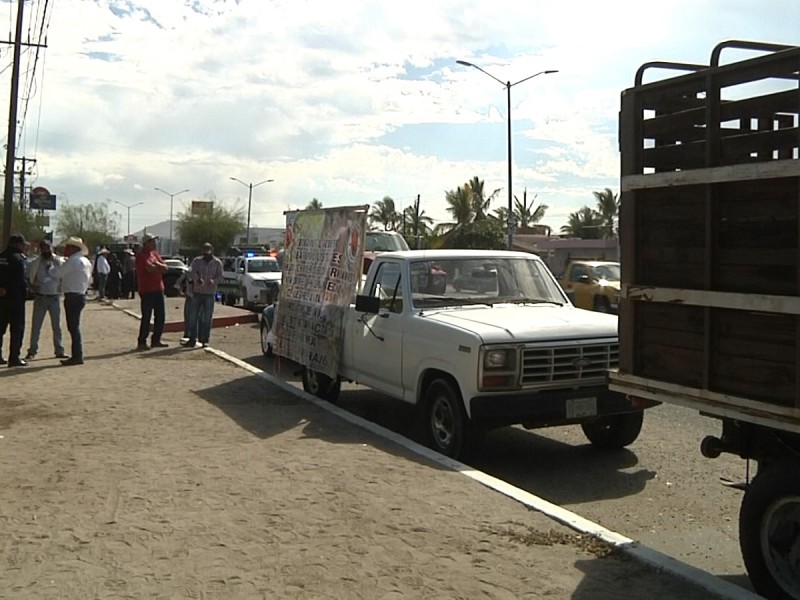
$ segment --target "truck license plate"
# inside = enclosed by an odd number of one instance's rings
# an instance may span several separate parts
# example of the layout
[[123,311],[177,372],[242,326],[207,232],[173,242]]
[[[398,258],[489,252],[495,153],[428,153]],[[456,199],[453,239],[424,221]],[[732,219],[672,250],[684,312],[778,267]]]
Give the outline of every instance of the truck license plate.
[[571,419],[591,416],[595,416],[597,412],[596,398],[592,397],[593,398],[586,398],[568,399],[566,403],[566,418]]

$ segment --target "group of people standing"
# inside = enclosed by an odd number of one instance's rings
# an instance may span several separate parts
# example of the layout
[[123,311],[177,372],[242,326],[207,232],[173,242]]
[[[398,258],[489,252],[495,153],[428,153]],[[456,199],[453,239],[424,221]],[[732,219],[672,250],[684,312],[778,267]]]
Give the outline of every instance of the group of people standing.
[[[88,290],[93,277],[99,301],[114,295],[116,290],[109,293],[108,278],[115,268],[107,257],[108,250],[99,252],[94,265],[88,258],[88,249],[81,238],[71,237],[64,242],[64,256],[58,256],[48,241],[39,241],[39,254],[29,262],[26,255],[28,244],[23,235],[12,235],[5,251],[0,252],[0,364],[21,368],[38,355],[40,334],[45,317],[49,316],[53,334],[54,353],[64,366],[81,365],[84,361],[80,318],[87,301]],[[156,249],[157,237],[145,234],[141,250],[128,261],[116,261],[119,265],[120,292],[126,297],[134,297],[130,282],[135,280],[140,299],[141,319],[137,342],[137,350],[168,347],[162,340],[166,314],[164,276],[168,267]],[[212,244],[205,243],[201,255],[193,260],[185,278],[185,329],[182,347],[195,347],[199,341],[205,348],[209,341],[218,282],[223,278],[222,262],[214,256]],[[33,312],[29,349],[24,359],[21,355],[25,323],[25,307],[29,292],[33,292]],[[71,339],[71,355],[66,355],[61,326],[61,295],[68,329]],[[2,357],[2,339],[10,328],[10,343],[8,361]],[[151,319],[154,327],[150,333]]]
[[[42,240],[39,244],[39,254],[29,266],[25,252],[28,244],[23,235],[14,235],[9,238],[7,247],[0,255],[0,364],[6,364],[10,367],[22,367],[38,353],[39,336],[45,316],[49,314],[53,331],[55,356],[61,359],[62,366],[83,365],[83,347],[80,326],[81,313],[86,304],[86,297],[92,274],[92,264],[87,258],[88,250],[80,237],[70,237],[64,243],[64,258],[57,256],[48,241]],[[29,289],[34,293],[32,330],[29,350],[24,360],[21,355],[25,323],[25,307]],[[67,327],[71,337],[71,356],[66,355],[62,339],[60,301],[62,293]],[[10,328],[10,344],[8,361],[2,357],[2,338]]]
[[[176,283],[185,294],[184,317],[184,336],[180,346],[194,348],[198,342],[205,348],[209,342],[218,284],[223,278],[223,266],[221,260],[214,255],[214,248],[209,242],[202,245],[202,254],[194,259],[188,269]],[[167,266],[156,249],[156,238],[146,235],[143,239],[143,248],[136,257],[136,266],[142,318],[138,337],[137,350],[144,350],[168,346],[161,339],[165,321],[165,292],[163,275],[167,270]],[[150,340],[150,347],[147,343],[151,317],[153,318],[153,330]]]

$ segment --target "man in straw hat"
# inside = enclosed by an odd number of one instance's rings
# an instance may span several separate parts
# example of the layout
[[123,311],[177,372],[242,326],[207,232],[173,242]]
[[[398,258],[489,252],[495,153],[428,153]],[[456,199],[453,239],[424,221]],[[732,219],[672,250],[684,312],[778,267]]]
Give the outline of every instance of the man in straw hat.
[[165,322],[165,301],[163,275],[167,270],[167,265],[156,250],[156,236],[145,234],[142,239],[142,248],[136,256],[136,277],[141,306],[141,318],[138,339],[137,350],[148,350],[147,341],[151,317],[155,318],[150,347],[159,349],[168,345],[161,340]]
[[92,264],[87,257],[88,249],[81,238],[73,236],[64,241],[64,254],[67,258],[60,267],[55,267],[50,270],[50,276],[60,279],[62,291],[64,295],[64,305],[67,327],[71,337],[71,357],[60,362],[64,366],[82,365],[84,361],[80,320],[81,314],[87,302],[87,295],[92,273]]
[[97,278],[96,282],[97,300],[103,302],[106,298],[106,289],[111,268],[108,260],[109,250],[104,247],[98,251],[95,261],[95,266],[94,270],[96,274]]

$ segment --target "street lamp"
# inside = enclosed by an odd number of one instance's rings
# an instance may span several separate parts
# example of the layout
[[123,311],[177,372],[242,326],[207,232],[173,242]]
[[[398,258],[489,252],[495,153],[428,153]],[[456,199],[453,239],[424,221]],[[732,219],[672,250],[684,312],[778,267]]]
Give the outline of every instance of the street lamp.
[[143,202],[139,202],[134,204],[128,205],[118,201],[113,201],[116,203],[126,208],[127,210],[127,234],[128,238],[131,234],[130,227],[130,212],[131,208],[143,204]]
[[249,236],[250,226],[251,209],[252,199],[252,191],[254,187],[257,187],[265,183],[272,182],[275,180],[271,179],[264,180],[258,183],[247,183],[235,177],[230,177],[230,179],[236,181],[240,183],[249,189],[248,200],[247,223],[246,236],[246,244],[249,244],[250,240]]
[[469,62],[457,59],[457,63],[465,66],[472,67],[484,73],[502,85],[506,87],[507,93],[507,144],[508,166],[508,235],[507,248],[512,250],[513,242],[513,232],[514,228],[512,180],[512,129],[511,106],[511,88],[514,86],[540,75],[547,74],[557,73],[557,70],[544,70],[513,83],[509,81],[504,82],[479,66]]
[[167,254],[172,255],[172,240],[173,218],[173,203],[174,197],[181,194],[189,191],[189,189],[185,189],[179,192],[173,193],[168,192],[156,186],[154,189],[163,193],[170,197],[170,204],[169,227],[169,244]]

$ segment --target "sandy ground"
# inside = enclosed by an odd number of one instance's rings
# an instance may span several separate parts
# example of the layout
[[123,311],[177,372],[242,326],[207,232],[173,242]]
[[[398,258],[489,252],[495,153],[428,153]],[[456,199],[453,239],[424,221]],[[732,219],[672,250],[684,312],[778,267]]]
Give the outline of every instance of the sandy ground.
[[48,323],[44,325],[39,358],[23,369],[0,368],[0,598],[497,598],[676,598],[707,598],[708,593],[614,552],[452,471],[445,470],[385,440],[352,425],[200,349],[178,348],[179,333],[164,335],[170,348],[134,353],[138,321],[118,309],[92,303],[83,314],[86,365],[64,368],[53,357]]

